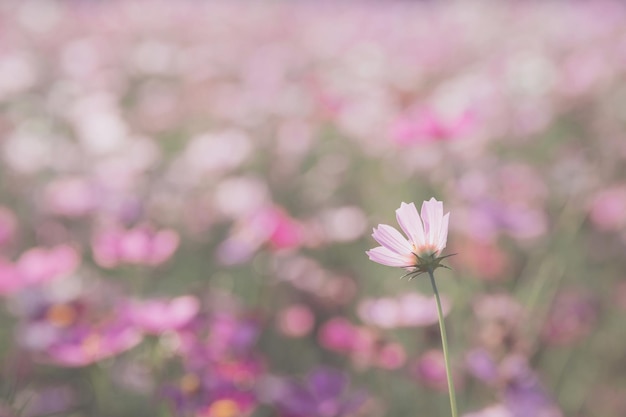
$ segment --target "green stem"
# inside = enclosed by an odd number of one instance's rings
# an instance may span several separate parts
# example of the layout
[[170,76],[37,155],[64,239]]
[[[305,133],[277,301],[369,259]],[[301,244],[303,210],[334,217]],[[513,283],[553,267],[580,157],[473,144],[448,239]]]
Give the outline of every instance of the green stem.
[[444,318],[440,299],[433,272],[430,268],[428,272],[434,293],[436,300],[439,322],[444,358],[449,393],[449,397],[452,417],[457,417],[458,413],[457,410],[455,391],[451,373],[446,332]]

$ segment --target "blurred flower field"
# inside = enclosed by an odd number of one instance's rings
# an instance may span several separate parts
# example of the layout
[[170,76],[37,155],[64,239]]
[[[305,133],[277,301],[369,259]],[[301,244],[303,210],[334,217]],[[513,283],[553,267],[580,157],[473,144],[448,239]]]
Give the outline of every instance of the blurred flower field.
[[602,417],[626,414],[626,7],[615,2],[389,2],[13,1],[0,2],[0,417],[248,417],[449,416],[446,379],[435,302],[428,277],[399,280],[404,271],[372,263],[365,252],[377,245],[370,232],[378,224],[396,225],[395,210],[403,203],[441,200],[450,216],[445,262],[453,270],[438,270],[459,409],[464,417]]

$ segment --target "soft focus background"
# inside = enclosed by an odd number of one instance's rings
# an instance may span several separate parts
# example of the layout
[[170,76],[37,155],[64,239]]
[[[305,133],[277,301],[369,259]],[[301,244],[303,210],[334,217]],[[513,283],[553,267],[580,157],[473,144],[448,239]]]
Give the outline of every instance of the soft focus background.
[[2,1],[0,9],[0,416],[139,417],[242,417],[447,416],[449,412],[436,312],[428,279],[399,280],[402,271],[370,262],[364,252],[377,245],[369,234],[379,222],[396,226],[394,210],[403,203],[438,198],[451,215],[447,253],[452,271],[439,269],[436,276],[444,296],[460,411],[467,417],[602,417],[626,414],[626,7],[609,2],[376,2]]

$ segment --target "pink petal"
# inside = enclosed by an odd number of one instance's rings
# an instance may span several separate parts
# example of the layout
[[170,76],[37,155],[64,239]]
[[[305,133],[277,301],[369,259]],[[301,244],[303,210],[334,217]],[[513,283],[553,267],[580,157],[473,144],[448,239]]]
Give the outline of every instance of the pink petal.
[[421,216],[424,223],[425,235],[425,240],[428,245],[436,245],[439,239],[439,233],[443,216],[443,203],[432,198],[428,201],[424,201],[421,211]]
[[439,241],[437,246],[439,251],[443,250],[446,246],[447,242],[448,231],[449,221],[449,217],[450,213],[447,213],[443,218],[441,225],[441,227],[439,237]]
[[384,265],[396,267],[404,267],[411,266],[414,262],[411,258],[407,256],[403,256],[396,253],[387,248],[381,246],[370,250],[366,252],[370,260]]
[[414,203],[407,204],[403,202],[400,208],[396,210],[396,214],[397,220],[402,229],[409,238],[413,244],[419,247],[425,245],[425,237],[423,225]]
[[372,236],[378,243],[396,253],[403,255],[410,255],[412,248],[410,243],[394,228],[388,225],[380,224],[377,229],[374,229]]
[[178,247],[180,239],[178,233],[169,229],[165,229],[158,232],[153,238],[151,245],[152,245],[151,252],[149,256],[148,263],[152,265],[158,265],[168,260],[174,253]]

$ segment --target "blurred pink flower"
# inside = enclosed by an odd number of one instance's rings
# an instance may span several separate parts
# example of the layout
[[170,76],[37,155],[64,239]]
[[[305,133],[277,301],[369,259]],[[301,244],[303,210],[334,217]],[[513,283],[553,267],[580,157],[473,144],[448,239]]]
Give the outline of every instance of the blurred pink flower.
[[97,264],[105,268],[112,268],[123,263],[155,266],[163,263],[171,257],[178,247],[179,241],[179,236],[174,230],[166,229],[155,231],[146,227],[139,227],[128,230],[114,229],[106,230],[97,235],[92,244],[94,258]]
[[544,324],[541,335],[543,339],[548,345],[563,346],[567,346],[580,341],[589,336],[592,331],[598,319],[599,311],[599,304],[592,294],[587,292],[576,290],[567,290],[557,295],[552,302],[551,310]]
[[462,416],[464,417],[515,417],[511,411],[502,404],[495,404],[479,411],[467,413]]
[[269,225],[272,225],[272,231],[269,237],[269,242],[274,249],[286,249],[296,247],[300,245],[302,237],[301,227],[299,223],[285,213],[282,209],[274,208],[267,213],[267,221]]
[[319,331],[318,338],[320,345],[327,349],[342,352],[350,352],[353,348],[355,344],[355,339],[357,335],[357,330],[354,325],[344,318],[340,317],[336,317],[331,319],[322,325]]
[[[441,391],[446,391],[448,388],[446,376],[446,371],[444,357],[441,351],[432,349],[426,352],[414,363],[412,370],[413,376],[428,387]],[[453,379],[457,387],[461,385],[462,380],[459,374],[453,372]]]
[[303,236],[302,227],[299,222],[289,216],[282,208],[273,206],[258,209],[258,210],[250,215],[245,217],[235,225],[230,236],[219,245],[217,255],[220,262],[225,265],[234,265],[247,262],[259,248],[266,244],[273,250],[279,250],[296,248],[301,245]]
[[[400,321],[399,325],[408,327],[415,326],[426,326],[436,324],[438,321],[436,306],[436,301],[433,295],[428,297],[419,293],[409,293],[401,296],[398,301],[400,310],[399,315]],[[441,300],[443,315],[447,316],[451,309],[451,302],[445,295],[441,295]]]
[[522,355],[513,354],[505,357],[501,362],[499,368],[500,375],[505,383],[502,395],[502,402],[514,417],[530,416],[553,417],[563,417],[563,413],[552,396],[544,387],[537,373],[528,364],[528,358]]
[[61,341],[47,349],[45,353],[48,359],[52,362],[63,366],[72,367],[82,367],[116,355],[132,348],[141,342],[141,334],[134,328],[122,323],[108,325],[106,328],[77,328],[71,336],[66,336],[66,340]]
[[[358,310],[359,317],[364,323],[382,328],[412,327],[427,326],[438,323],[438,319],[436,307],[436,303],[434,297],[428,297],[418,293],[409,293],[396,298],[364,299],[359,303]],[[444,315],[448,314],[452,305],[446,297],[442,297],[442,307]]]
[[485,242],[475,239],[467,239],[457,244],[456,243],[454,248],[460,255],[453,260],[452,264],[483,281],[494,281],[504,279],[511,267],[511,261],[507,253],[496,242],[486,241]]
[[128,310],[128,316],[129,320],[142,330],[148,333],[158,334],[163,332],[177,329],[182,327],[189,323],[197,314],[200,308],[200,304],[197,298],[190,296],[181,296],[169,300],[163,299],[148,300],[140,302],[131,303]]
[[59,278],[70,275],[78,266],[80,262],[79,256],[75,249],[66,245],[61,245],[50,249],[46,249],[37,247],[24,252],[14,264],[0,259],[0,294],[11,294],[26,287],[34,285],[40,285]]
[[85,215],[95,207],[96,201],[95,191],[86,179],[78,177],[68,177],[55,180],[48,184],[46,188],[44,197],[46,209],[50,212],[59,215],[70,217],[77,217]]
[[589,207],[589,216],[594,225],[601,230],[608,231],[618,231],[626,225],[626,186],[617,186],[600,191],[593,197]]
[[370,260],[384,265],[405,268],[410,272],[423,271],[424,262],[428,261],[432,267],[437,265],[434,261],[446,246],[448,230],[449,213],[443,215],[443,203],[433,199],[423,202],[420,218],[414,203],[402,203],[400,208],[396,212],[397,220],[409,240],[405,238],[393,227],[382,224],[375,228],[372,235],[376,241],[383,245],[366,252]]
[[454,139],[467,133],[475,123],[474,116],[470,111],[466,111],[452,118],[447,118],[443,117],[432,110],[427,109],[417,112],[412,112],[399,116],[392,124],[390,130],[390,136],[392,141],[401,146],[409,146],[418,143]]
[[377,365],[382,368],[391,370],[400,368],[405,363],[406,359],[406,354],[405,350],[401,344],[397,343],[388,343],[380,348],[379,353],[378,351]]
[[277,318],[277,325],[281,332],[287,336],[292,337],[303,337],[310,333],[315,322],[315,317],[312,311],[307,306],[300,304],[294,304],[280,311]]

